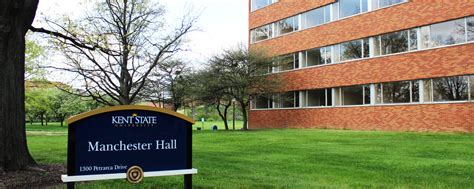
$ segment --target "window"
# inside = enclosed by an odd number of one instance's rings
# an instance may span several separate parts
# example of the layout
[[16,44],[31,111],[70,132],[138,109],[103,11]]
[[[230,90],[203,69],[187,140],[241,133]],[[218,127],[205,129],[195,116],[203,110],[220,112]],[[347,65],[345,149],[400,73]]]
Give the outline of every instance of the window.
[[411,82],[412,86],[412,91],[411,89],[412,95],[412,102],[420,102],[420,90],[419,83],[420,85],[419,81],[413,81]]
[[331,18],[330,17],[331,12],[330,11],[330,6],[323,6],[325,7],[318,8],[308,12],[306,12],[303,16],[302,15],[304,28],[307,28],[323,24],[329,22],[330,22]]
[[393,82],[378,84],[375,85],[376,90],[376,103],[379,104],[403,103],[419,102],[419,85],[418,81],[400,81],[398,82]]
[[367,86],[363,85],[359,85],[357,86],[353,86],[337,88],[335,90],[335,104],[338,105],[357,105],[370,104],[370,89],[368,85]]
[[398,82],[384,83],[383,86],[383,103],[409,103],[410,101],[411,96],[410,87],[410,82],[408,81],[401,81],[403,82]]
[[474,101],[474,75],[471,75],[469,79],[470,81],[470,100]]
[[396,4],[407,1],[405,0],[373,0],[372,3],[373,10],[385,7]]
[[256,96],[254,102],[254,109],[266,109],[271,108],[270,103],[270,99],[266,96]]
[[347,42],[340,44],[340,61],[344,61],[349,60],[362,58],[362,45],[361,40],[354,40],[356,41]]
[[342,96],[341,95],[343,105],[359,105],[363,104],[364,95],[363,94],[363,88],[360,86],[352,86],[348,87],[345,87],[341,88]]
[[288,55],[287,55],[277,58],[277,67],[274,67],[273,72],[276,72],[290,70],[297,68],[299,63],[298,53],[293,53]]
[[468,100],[468,77],[466,76],[458,76],[454,77],[440,78],[432,79],[433,91],[433,100],[436,101],[455,101]]
[[317,89],[315,90],[311,90],[307,91],[306,96],[307,94],[307,106],[313,107],[318,106],[332,106],[332,90],[330,89]]
[[423,94],[424,102],[431,102],[433,101],[432,92],[432,84],[431,79],[427,80],[423,80]]
[[299,107],[299,92],[286,92],[284,93],[276,94],[273,96],[274,106],[276,108],[290,108]]
[[357,14],[364,12],[366,12],[368,8],[367,0],[339,0],[339,4],[338,2],[339,8],[339,18],[342,18]]
[[381,51],[382,55],[404,52],[408,51],[408,31],[399,31],[401,32],[396,32],[387,34],[380,36],[381,42]]
[[474,17],[468,17],[467,20],[467,40],[470,41],[474,41]]
[[370,85],[365,85],[363,86],[364,90],[364,104],[370,104],[370,102],[371,104]]
[[430,46],[430,27],[428,26],[423,26],[425,27],[421,27],[420,29],[421,37],[420,35],[421,40],[421,44],[420,44],[422,49],[429,48]]
[[369,38],[365,38],[367,39],[363,39],[363,47],[362,45],[363,49],[363,57],[370,57],[370,51],[369,42]]
[[276,25],[276,36],[281,35],[295,31],[299,30],[298,29],[298,21],[297,16],[295,16],[277,22],[275,23]]
[[251,36],[252,42],[255,42],[271,38],[272,36],[272,29],[271,25],[266,25],[255,29],[251,31]]
[[330,64],[331,62],[331,47],[324,47],[322,48],[317,48],[313,49],[303,52],[303,54],[305,66],[313,66],[317,65]]
[[410,51],[415,50],[419,49],[418,48],[418,36],[417,31],[419,30],[415,29],[411,29],[410,31],[409,29],[409,49]]
[[430,28],[430,33],[431,47],[435,47],[444,45],[448,45],[460,43],[465,42],[465,23],[464,19],[457,19],[459,20],[454,20],[446,22],[431,25]]
[[255,11],[256,10],[267,6],[274,3],[278,2],[278,0],[252,0],[251,5],[251,11]]

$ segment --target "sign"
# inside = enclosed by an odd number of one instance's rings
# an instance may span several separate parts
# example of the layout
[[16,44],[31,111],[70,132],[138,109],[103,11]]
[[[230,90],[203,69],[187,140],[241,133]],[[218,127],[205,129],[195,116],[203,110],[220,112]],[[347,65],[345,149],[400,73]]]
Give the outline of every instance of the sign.
[[153,176],[184,175],[189,175],[197,173],[197,169],[192,169],[192,125],[195,121],[181,114],[164,109],[146,106],[129,106],[117,106],[95,110],[74,116],[67,120],[69,126],[68,141],[68,168],[67,175],[62,176],[63,182],[71,182],[127,178],[128,182],[135,183],[140,182],[144,177]]

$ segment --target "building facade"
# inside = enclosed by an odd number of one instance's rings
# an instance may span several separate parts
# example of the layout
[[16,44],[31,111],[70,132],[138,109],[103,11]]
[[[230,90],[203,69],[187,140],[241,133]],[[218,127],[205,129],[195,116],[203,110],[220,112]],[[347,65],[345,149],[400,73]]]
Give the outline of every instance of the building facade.
[[268,76],[279,75],[282,79],[283,87],[279,93],[252,97],[252,103],[249,115],[249,129],[268,128],[323,128],[369,130],[474,132],[474,1],[380,0],[249,0],[249,47],[265,49],[270,55],[284,61],[270,69]]

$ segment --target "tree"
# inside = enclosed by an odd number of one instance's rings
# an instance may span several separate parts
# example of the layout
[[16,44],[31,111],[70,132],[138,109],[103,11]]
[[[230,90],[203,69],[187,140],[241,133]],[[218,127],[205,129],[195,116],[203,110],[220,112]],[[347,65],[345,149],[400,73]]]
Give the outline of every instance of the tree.
[[280,79],[277,74],[270,77],[265,76],[269,67],[278,66],[280,61],[270,58],[266,55],[264,51],[255,49],[250,50],[242,46],[238,47],[230,50],[226,50],[220,55],[215,56],[211,58],[209,69],[214,78],[217,82],[214,90],[218,90],[220,94],[225,95],[223,97],[227,98],[232,97],[238,103],[243,114],[243,129],[247,130],[248,109],[250,104],[250,97],[267,93],[276,92],[280,87]]
[[[150,82],[152,86],[149,86],[146,93],[151,94],[161,94],[159,95],[163,100],[163,102],[168,102],[173,104],[173,110],[176,111],[182,107],[188,94],[187,90],[189,89],[192,82],[190,76],[191,71],[182,60],[171,60],[158,65],[158,66],[151,75],[152,77],[149,82]],[[154,96],[148,95],[148,98],[152,98]]]
[[51,110],[51,107],[52,99],[54,96],[54,89],[50,88],[34,88],[36,89],[31,89],[27,90],[26,95],[26,113],[29,117],[31,122],[32,117],[34,120],[35,118],[40,120],[42,126],[46,124],[47,126],[48,124],[48,114]]
[[25,36],[35,16],[38,0],[0,0],[0,90],[0,139],[2,139],[0,143],[0,172],[5,171],[12,171],[27,168],[36,165],[27,148],[25,126],[25,91],[24,87],[25,67]]
[[46,71],[40,68],[41,61],[45,58],[45,53],[46,55],[44,48],[41,46],[35,41],[31,39],[27,39],[26,41],[25,62],[25,78],[30,79],[42,79]]
[[78,21],[67,19],[65,23],[52,23],[56,32],[47,31],[41,28],[32,28],[33,31],[50,34],[58,48],[68,60],[64,66],[51,66],[47,67],[76,74],[82,82],[82,93],[76,95],[94,98],[97,102],[107,105],[119,105],[131,104],[140,99],[149,76],[156,67],[163,63],[176,53],[180,51],[186,35],[194,29],[196,17],[186,14],[177,27],[173,29],[166,28],[163,20],[164,8],[160,5],[148,0],[107,0],[98,4],[93,10],[88,12],[85,17],[77,19]]
[[61,90],[55,89],[52,94],[49,105],[48,112],[51,116],[55,118],[55,120],[60,122],[60,126],[62,127],[66,118],[70,116],[91,110],[86,102],[88,101],[87,99],[78,97],[69,93],[65,92]]
[[218,113],[220,118],[224,121],[225,130],[229,130],[228,122],[228,111],[232,103],[233,98],[230,94],[229,88],[222,85],[223,83],[216,78],[214,70],[202,70],[195,75],[193,80],[195,81],[191,88],[193,92],[197,98],[200,102],[207,105],[214,106]]
[[[128,37],[134,36],[134,32],[145,28],[132,24],[132,21],[140,20],[149,25],[157,23],[149,22],[149,17],[126,17],[132,15],[125,11],[121,13],[116,11],[98,11],[104,14],[111,13],[112,20],[103,20],[99,23],[106,23],[124,26],[121,30],[113,30],[122,35],[114,41],[126,41],[117,52],[107,48],[121,45],[105,43],[110,40],[115,40],[106,33],[95,37],[81,35],[72,31],[67,32],[67,28],[63,27],[65,34],[56,31],[52,31],[42,28],[36,28],[31,26],[36,13],[39,0],[0,0],[0,68],[0,105],[0,138],[4,140],[0,144],[0,171],[13,171],[32,167],[36,165],[28,150],[26,142],[25,121],[25,91],[24,87],[25,69],[25,36],[28,30],[45,33],[61,38],[64,45],[72,45],[71,49],[81,53],[81,48],[88,55],[93,55],[92,59],[97,56],[104,55],[103,59],[112,58],[119,64],[111,66],[117,69],[106,70],[99,64],[94,64],[93,69],[83,69],[75,72],[83,76],[87,91],[94,99],[99,101],[104,94],[112,96],[121,104],[125,104],[133,102],[144,85],[143,79],[150,73],[146,71],[140,73],[146,73],[134,80],[128,69],[133,66],[146,70],[147,64],[136,65],[128,64],[129,59],[119,57],[126,57],[131,54],[135,55],[137,51],[132,51],[132,44]],[[150,53],[148,57],[152,58],[151,68],[172,53],[178,51],[184,35],[192,30],[192,24],[195,19],[185,19],[172,36],[160,38],[164,43],[149,43],[157,48],[157,53]],[[111,10],[130,10],[128,6],[106,6]],[[103,29],[107,31],[115,28],[94,28],[94,24],[85,28],[97,31]],[[88,77],[106,79],[119,78],[108,82],[92,80]],[[149,6],[136,6],[134,10],[149,10]],[[110,86],[116,92],[121,92],[110,95]],[[105,100],[101,103],[113,104],[109,100]],[[123,5],[128,4],[129,0],[123,0]],[[113,77],[107,78],[100,74],[105,74]],[[115,83],[111,86],[103,85],[103,84]],[[134,56],[142,59],[144,56]],[[154,41],[152,38],[145,41]],[[136,4],[136,0],[130,1]],[[103,91],[103,87],[109,88]],[[111,5],[110,0],[106,2]]]

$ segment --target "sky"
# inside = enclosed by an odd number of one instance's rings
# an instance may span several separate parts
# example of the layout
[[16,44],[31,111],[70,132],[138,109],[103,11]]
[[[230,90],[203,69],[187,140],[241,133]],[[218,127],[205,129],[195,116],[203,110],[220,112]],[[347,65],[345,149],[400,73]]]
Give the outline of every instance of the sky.
[[[196,24],[199,30],[187,36],[189,41],[187,45],[190,51],[181,53],[180,57],[192,63],[192,66],[198,69],[213,55],[218,54],[223,49],[231,48],[241,43],[246,44],[248,37],[248,0],[159,0],[160,3],[164,5],[167,11],[165,16],[168,22],[181,18],[185,11],[191,7],[194,11],[200,15],[198,22]],[[67,15],[73,17],[81,14],[81,2],[92,0],[40,0],[36,18],[33,24],[34,27],[42,26],[40,20],[46,17],[51,17],[63,15]]]

